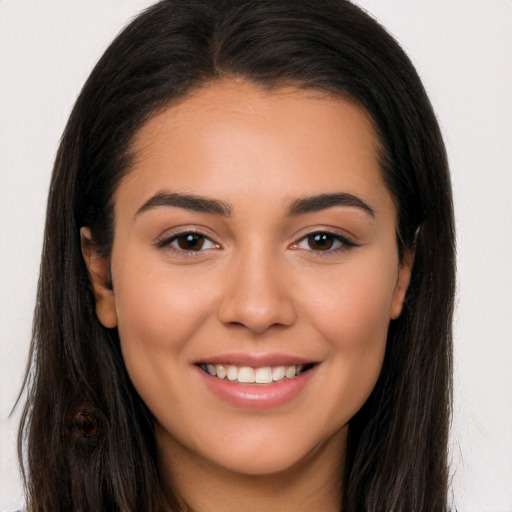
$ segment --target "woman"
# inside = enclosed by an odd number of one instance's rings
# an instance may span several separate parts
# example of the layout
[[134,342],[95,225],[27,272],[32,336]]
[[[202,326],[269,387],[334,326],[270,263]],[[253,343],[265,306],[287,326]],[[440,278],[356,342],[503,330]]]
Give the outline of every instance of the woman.
[[58,155],[51,186],[32,355],[33,375],[20,437],[27,436],[27,485],[30,510],[265,510],[446,510],[447,481],[446,447],[450,397],[452,304],[454,280],[452,204],[445,152],[434,114],[415,70],[395,41],[374,21],[349,2],[219,1],[161,2],[142,14],[111,45],[90,76],[71,115]]

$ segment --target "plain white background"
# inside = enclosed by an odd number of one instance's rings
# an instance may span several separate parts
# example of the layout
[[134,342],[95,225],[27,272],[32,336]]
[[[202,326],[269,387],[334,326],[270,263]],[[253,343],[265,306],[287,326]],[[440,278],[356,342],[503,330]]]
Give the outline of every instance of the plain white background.
[[[445,137],[451,165],[457,219],[459,280],[455,326],[455,399],[451,446],[454,503],[460,512],[512,512],[512,171],[512,0],[359,0],[359,4],[374,14],[398,39],[414,61],[435,106]],[[97,59],[118,31],[152,0],[0,0],[0,322],[0,509],[5,511],[18,509],[23,500],[15,453],[19,408],[9,417],[23,378],[29,342],[40,254],[48,183],[58,141],[75,98]]]

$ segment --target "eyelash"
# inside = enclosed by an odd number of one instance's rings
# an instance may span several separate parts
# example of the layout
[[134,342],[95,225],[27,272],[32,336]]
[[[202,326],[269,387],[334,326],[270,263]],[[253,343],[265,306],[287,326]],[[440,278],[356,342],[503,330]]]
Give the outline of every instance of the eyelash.
[[[339,253],[354,247],[358,247],[358,245],[345,236],[327,231],[319,230],[307,234],[291,246],[292,249],[300,249],[309,250],[316,255],[325,256]],[[198,231],[190,230],[172,234],[161,239],[156,242],[156,246],[161,249],[165,248],[169,248],[179,254],[193,257],[208,249],[218,249],[220,246],[207,236]],[[202,239],[202,244],[197,250],[180,247],[175,247],[174,243],[179,243],[180,239],[184,239],[188,236],[193,236]],[[315,237],[323,237],[323,240],[317,240],[321,243],[323,241],[331,242],[331,245],[324,249],[315,249],[311,247],[311,243]],[[306,243],[309,247],[300,247],[302,243]],[[205,243],[210,244],[209,247],[204,248]],[[333,245],[338,245],[334,249]]]
[[[219,248],[220,246],[214,242],[209,237],[198,231],[190,230],[172,234],[156,241],[156,246],[161,249],[165,248],[169,248],[177,253],[189,256],[194,256],[203,251],[205,241],[212,246],[205,249]],[[194,250],[173,246],[176,241],[178,244],[180,239],[184,239],[188,236],[194,236],[203,240],[203,242],[198,250]]]
[[[330,231],[319,230],[309,233],[303,237],[291,247],[297,249],[311,250],[315,255],[324,256],[336,254],[358,246],[357,244],[347,237]],[[326,237],[331,243],[331,245],[325,249],[314,249],[311,247],[311,243],[315,237],[323,237],[325,242]],[[308,248],[299,246],[303,243],[308,244]],[[337,247],[333,248],[337,243]]]

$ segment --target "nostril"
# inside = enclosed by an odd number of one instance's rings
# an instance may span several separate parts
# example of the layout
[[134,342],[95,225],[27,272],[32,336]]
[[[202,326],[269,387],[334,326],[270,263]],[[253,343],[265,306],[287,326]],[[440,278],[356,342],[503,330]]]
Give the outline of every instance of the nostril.
[[234,328],[243,327],[257,334],[261,334],[273,326],[290,326],[295,322],[296,318],[295,306],[287,286],[283,286],[277,276],[262,273],[261,269],[252,269],[245,267],[242,273],[234,271],[224,290],[217,313],[218,319],[226,326]]

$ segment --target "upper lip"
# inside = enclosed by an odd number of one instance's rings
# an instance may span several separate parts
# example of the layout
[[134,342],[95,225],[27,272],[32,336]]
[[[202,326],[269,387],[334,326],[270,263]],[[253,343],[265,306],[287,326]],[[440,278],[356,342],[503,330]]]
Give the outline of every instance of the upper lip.
[[206,357],[196,362],[196,364],[227,364],[237,366],[264,367],[267,366],[282,366],[301,365],[314,363],[317,361],[300,356],[288,354],[276,353],[225,353]]

